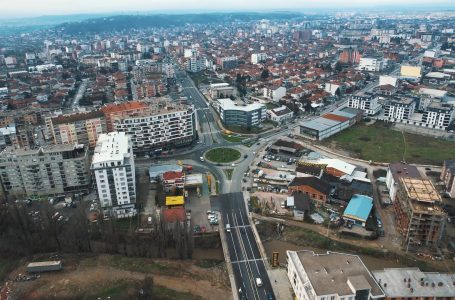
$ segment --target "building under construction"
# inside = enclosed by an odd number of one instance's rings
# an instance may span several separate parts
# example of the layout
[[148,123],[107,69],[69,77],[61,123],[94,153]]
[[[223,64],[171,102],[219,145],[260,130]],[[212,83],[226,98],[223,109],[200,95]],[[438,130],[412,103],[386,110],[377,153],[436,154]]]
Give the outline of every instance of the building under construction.
[[430,180],[405,177],[401,177],[399,181],[397,195],[394,204],[394,208],[396,216],[397,228],[401,234],[405,237],[404,244],[407,248],[411,245],[416,246],[425,246],[438,245],[444,231],[446,216],[441,206],[441,198]]

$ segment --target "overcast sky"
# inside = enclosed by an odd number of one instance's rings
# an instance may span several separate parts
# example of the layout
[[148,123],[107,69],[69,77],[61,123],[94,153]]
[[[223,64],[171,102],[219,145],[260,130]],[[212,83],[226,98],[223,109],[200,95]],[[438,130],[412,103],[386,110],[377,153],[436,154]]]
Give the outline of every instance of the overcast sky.
[[373,6],[396,5],[409,5],[413,8],[415,5],[436,4],[455,6],[455,0],[214,0],[101,0],[0,0],[0,18],[22,16],[33,16],[63,14],[118,12],[135,12],[173,10],[242,10],[258,10],[281,9],[304,8],[321,8],[352,7],[360,6],[364,7]]

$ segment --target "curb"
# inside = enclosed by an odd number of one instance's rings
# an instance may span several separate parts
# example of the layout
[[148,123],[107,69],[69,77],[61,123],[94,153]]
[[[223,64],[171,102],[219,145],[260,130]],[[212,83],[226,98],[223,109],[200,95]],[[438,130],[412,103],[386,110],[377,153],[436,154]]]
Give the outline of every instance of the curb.
[[230,258],[226,244],[225,245],[226,238],[224,230],[224,224],[220,213],[218,212],[217,214],[220,221],[220,230],[219,230],[221,241],[223,252],[227,266],[228,273],[232,291],[232,295],[234,300],[239,300],[237,291],[238,291],[233,272],[233,270]]

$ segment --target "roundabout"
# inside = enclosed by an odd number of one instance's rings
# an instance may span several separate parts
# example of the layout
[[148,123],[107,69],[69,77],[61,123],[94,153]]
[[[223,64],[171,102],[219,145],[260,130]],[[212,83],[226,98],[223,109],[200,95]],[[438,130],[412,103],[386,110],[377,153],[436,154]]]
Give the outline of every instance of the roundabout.
[[205,160],[215,163],[230,163],[238,161],[241,157],[241,153],[239,150],[229,147],[217,147],[219,148],[215,148],[211,149],[204,153]]

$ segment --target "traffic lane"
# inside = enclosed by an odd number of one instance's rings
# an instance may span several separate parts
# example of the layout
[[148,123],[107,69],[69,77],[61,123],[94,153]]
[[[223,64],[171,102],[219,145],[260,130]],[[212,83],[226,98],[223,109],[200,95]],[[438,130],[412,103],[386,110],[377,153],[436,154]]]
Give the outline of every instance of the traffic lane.
[[241,227],[240,229],[242,233],[241,236],[243,244],[244,244],[247,256],[250,261],[249,264],[255,280],[255,278],[261,278],[263,285],[262,287],[258,289],[261,299],[268,299],[268,295],[269,293],[273,294],[270,281],[268,277],[266,269],[263,261],[262,260],[260,251],[255,239],[254,234],[248,220],[247,213],[245,209],[241,209],[239,204],[243,205],[243,193],[236,193],[233,202],[236,204],[237,208],[236,212],[239,213],[240,218],[240,222],[249,226]]
[[241,292],[237,291],[242,295],[246,295],[248,299],[256,299],[255,294],[254,286],[255,282],[255,278],[248,265],[247,259],[240,243],[240,239],[237,233],[237,228],[232,228],[230,232],[227,233],[227,241],[229,254],[234,271],[234,274],[237,285],[237,287],[243,287]]
[[[260,255],[252,230],[248,221],[247,214],[243,202],[243,193],[232,193],[230,194],[224,194],[220,195],[218,200],[224,223],[231,225],[231,231],[227,240],[228,246],[229,256],[233,265],[238,265],[234,274],[239,287],[242,282],[244,287],[244,292],[248,299],[266,299],[271,287],[264,265],[261,259]],[[255,279],[260,277],[263,282],[263,287],[257,288]]]
[[260,291],[256,284],[256,278],[260,278],[259,268],[256,259],[260,259],[260,257],[255,257],[251,246],[251,242],[247,234],[247,229],[251,229],[249,224],[245,224],[239,217],[238,210],[232,214],[234,225],[232,234],[234,245],[236,250],[241,252],[242,260],[237,263],[244,264],[247,271],[247,281],[251,288],[250,299],[258,299],[260,296]]
[[246,246],[243,244],[244,240],[240,236],[233,234],[233,240],[235,249],[241,253],[242,253],[239,257],[240,260],[232,263],[234,264],[238,264],[241,271],[239,275],[240,275],[239,281],[242,281],[245,287],[245,293],[248,299],[258,299],[257,296],[261,293],[256,285],[256,280],[259,276],[258,270],[255,268],[254,263],[249,259],[251,259],[246,252]]
[[241,270],[236,277],[236,282],[238,282],[238,287],[242,287],[242,292],[238,291],[241,300],[243,295],[246,297],[242,299],[258,299],[258,296],[260,296],[260,292],[256,284],[255,278],[248,269],[249,268],[247,262],[239,262],[234,265],[238,265],[238,269]]
[[254,257],[259,259],[261,258],[261,254],[259,250],[259,248],[256,242],[251,226],[246,228],[246,236],[251,243],[250,246],[252,254]]
[[275,298],[273,291],[272,286],[267,273],[264,262],[260,261],[258,264],[259,268],[259,274],[260,274],[263,285],[260,289],[260,299],[269,299],[268,297],[269,293],[274,300]]
[[245,227],[243,236],[242,236],[245,247],[250,249],[247,250],[249,259],[250,259],[249,264],[253,275],[255,279],[260,278],[263,284],[262,287],[257,288],[259,295],[261,299],[267,299],[269,293],[273,294],[271,286],[264,263],[261,257],[260,252],[256,243],[251,227]]

